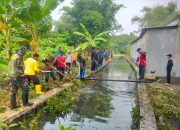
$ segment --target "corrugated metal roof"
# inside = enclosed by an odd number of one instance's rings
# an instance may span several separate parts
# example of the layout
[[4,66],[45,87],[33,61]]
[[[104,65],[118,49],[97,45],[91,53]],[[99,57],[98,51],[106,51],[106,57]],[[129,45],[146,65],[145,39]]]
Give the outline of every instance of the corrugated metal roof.
[[152,30],[163,29],[175,29],[179,26],[177,25],[173,26],[167,26],[159,27],[145,28],[142,29],[139,37],[138,37],[133,41],[130,43],[132,44],[142,38],[146,31]]

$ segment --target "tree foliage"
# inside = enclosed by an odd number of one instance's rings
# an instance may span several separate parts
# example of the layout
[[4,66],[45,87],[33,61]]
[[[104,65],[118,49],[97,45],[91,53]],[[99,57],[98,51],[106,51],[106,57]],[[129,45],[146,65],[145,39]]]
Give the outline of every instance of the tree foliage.
[[80,36],[84,41],[84,43],[80,44],[77,49],[83,50],[83,51],[87,50],[85,51],[89,51],[93,48],[91,47],[97,47],[101,46],[101,44],[106,42],[108,41],[104,38],[102,38],[110,32],[108,31],[106,31],[96,35],[97,36],[92,36],[85,26],[82,24],[81,25],[82,29],[82,33],[80,32],[74,32],[74,34]]
[[[118,27],[121,27],[117,22],[115,18],[115,15],[123,5],[119,5],[114,3],[113,0],[73,0],[72,5],[72,7],[65,7],[63,8],[64,12],[63,16],[60,19],[56,24],[56,31],[58,31],[60,33],[66,31],[67,31],[70,33],[76,31],[76,32],[80,32],[81,31],[81,27],[80,23],[82,23],[87,29],[89,33],[93,36],[95,36],[100,33],[109,30],[114,30],[121,29]],[[71,38],[74,43],[80,43],[84,41],[79,40],[77,36],[73,35],[71,35]]]
[[176,4],[172,2],[171,2],[166,6],[161,6],[163,5],[156,6],[152,8],[146,7],[145,7],[140,11],[144,14],[143,15],[142,17],[134,16],[132,20],[132,23],[138,23],[140,27],[140,28],[147,27],[154,27],[162,25],[165,22],[171,19],[175,16],[180,13],[177,9],[176,6]]
[[130,44],[135,38],[135,36],[132,32],[131,34],[127,35],[129,34],[124,34],[116,36],[112,36],[110,39],[110,46],[111,50],[115,53],[125,54],[129,55],[130,51]]

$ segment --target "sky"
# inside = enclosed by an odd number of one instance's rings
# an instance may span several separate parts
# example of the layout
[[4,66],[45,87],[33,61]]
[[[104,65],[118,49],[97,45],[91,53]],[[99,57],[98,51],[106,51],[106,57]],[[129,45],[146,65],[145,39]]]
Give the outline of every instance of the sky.
[[[180,9],[180,0],[115,0],[113,1],[118,4],[122,4],[127,8],[122,8],[117,12],[116,16],[116,20],[117,20],[119,24],[121,24],[123,28],[123,31],[120,33],[130,33],[138,30],[138,25],[136,24],[131,24],[131,20],[135,15],[140,16],[142,16],[142,13],[140,12],[144,6],[151,7],[153,7],[157,5],[167,5],[169,1],[170,2],[172,1],[178,4],[177,5],[178,9]],[[61,10],[63,6],[72,6],[71,4],[72,0],[66,0],[54,10],[51,15],[53,19],[53,20],[57,21],[60,17],[62,15],[63,11]]]

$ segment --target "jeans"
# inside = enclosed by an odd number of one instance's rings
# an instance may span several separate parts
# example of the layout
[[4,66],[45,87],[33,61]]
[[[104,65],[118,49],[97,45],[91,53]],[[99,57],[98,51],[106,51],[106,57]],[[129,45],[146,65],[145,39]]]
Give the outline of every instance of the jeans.
[[56,77],[54,72],[46,72],[45,75],[45,82],[48,82],[49,80],[49,74],[51,76],[53,80],[56,80]]
[[63,80],[65,68],[61,67],[56,68],[58,69],[59,72],[60,70],[59,76],[61,82]]
[[139,78],[140,80],[144,80],[145,71],[145,67],[140,65],[139,66]]
[[85,77],[85,70],[80,70],[80,73],[79,78],[81,79]]
[[167,67],[167,83],[171,84],[169,83],[171,83],[171,75],[172,67]]

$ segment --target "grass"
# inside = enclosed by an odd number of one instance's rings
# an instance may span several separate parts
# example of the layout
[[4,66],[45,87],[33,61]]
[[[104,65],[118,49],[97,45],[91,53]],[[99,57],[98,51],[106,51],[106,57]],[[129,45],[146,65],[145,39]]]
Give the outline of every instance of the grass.
[[147,88],[149,96],[150,96],[151,102],[155,115],[157,121],[158,129],[159,130],[173,130],[170,124],[171,119],[174,119],[179,117],[180,115],[180,95],[179,95],[172,90],[173,89],[167,88],[156,86],[148,86]]

